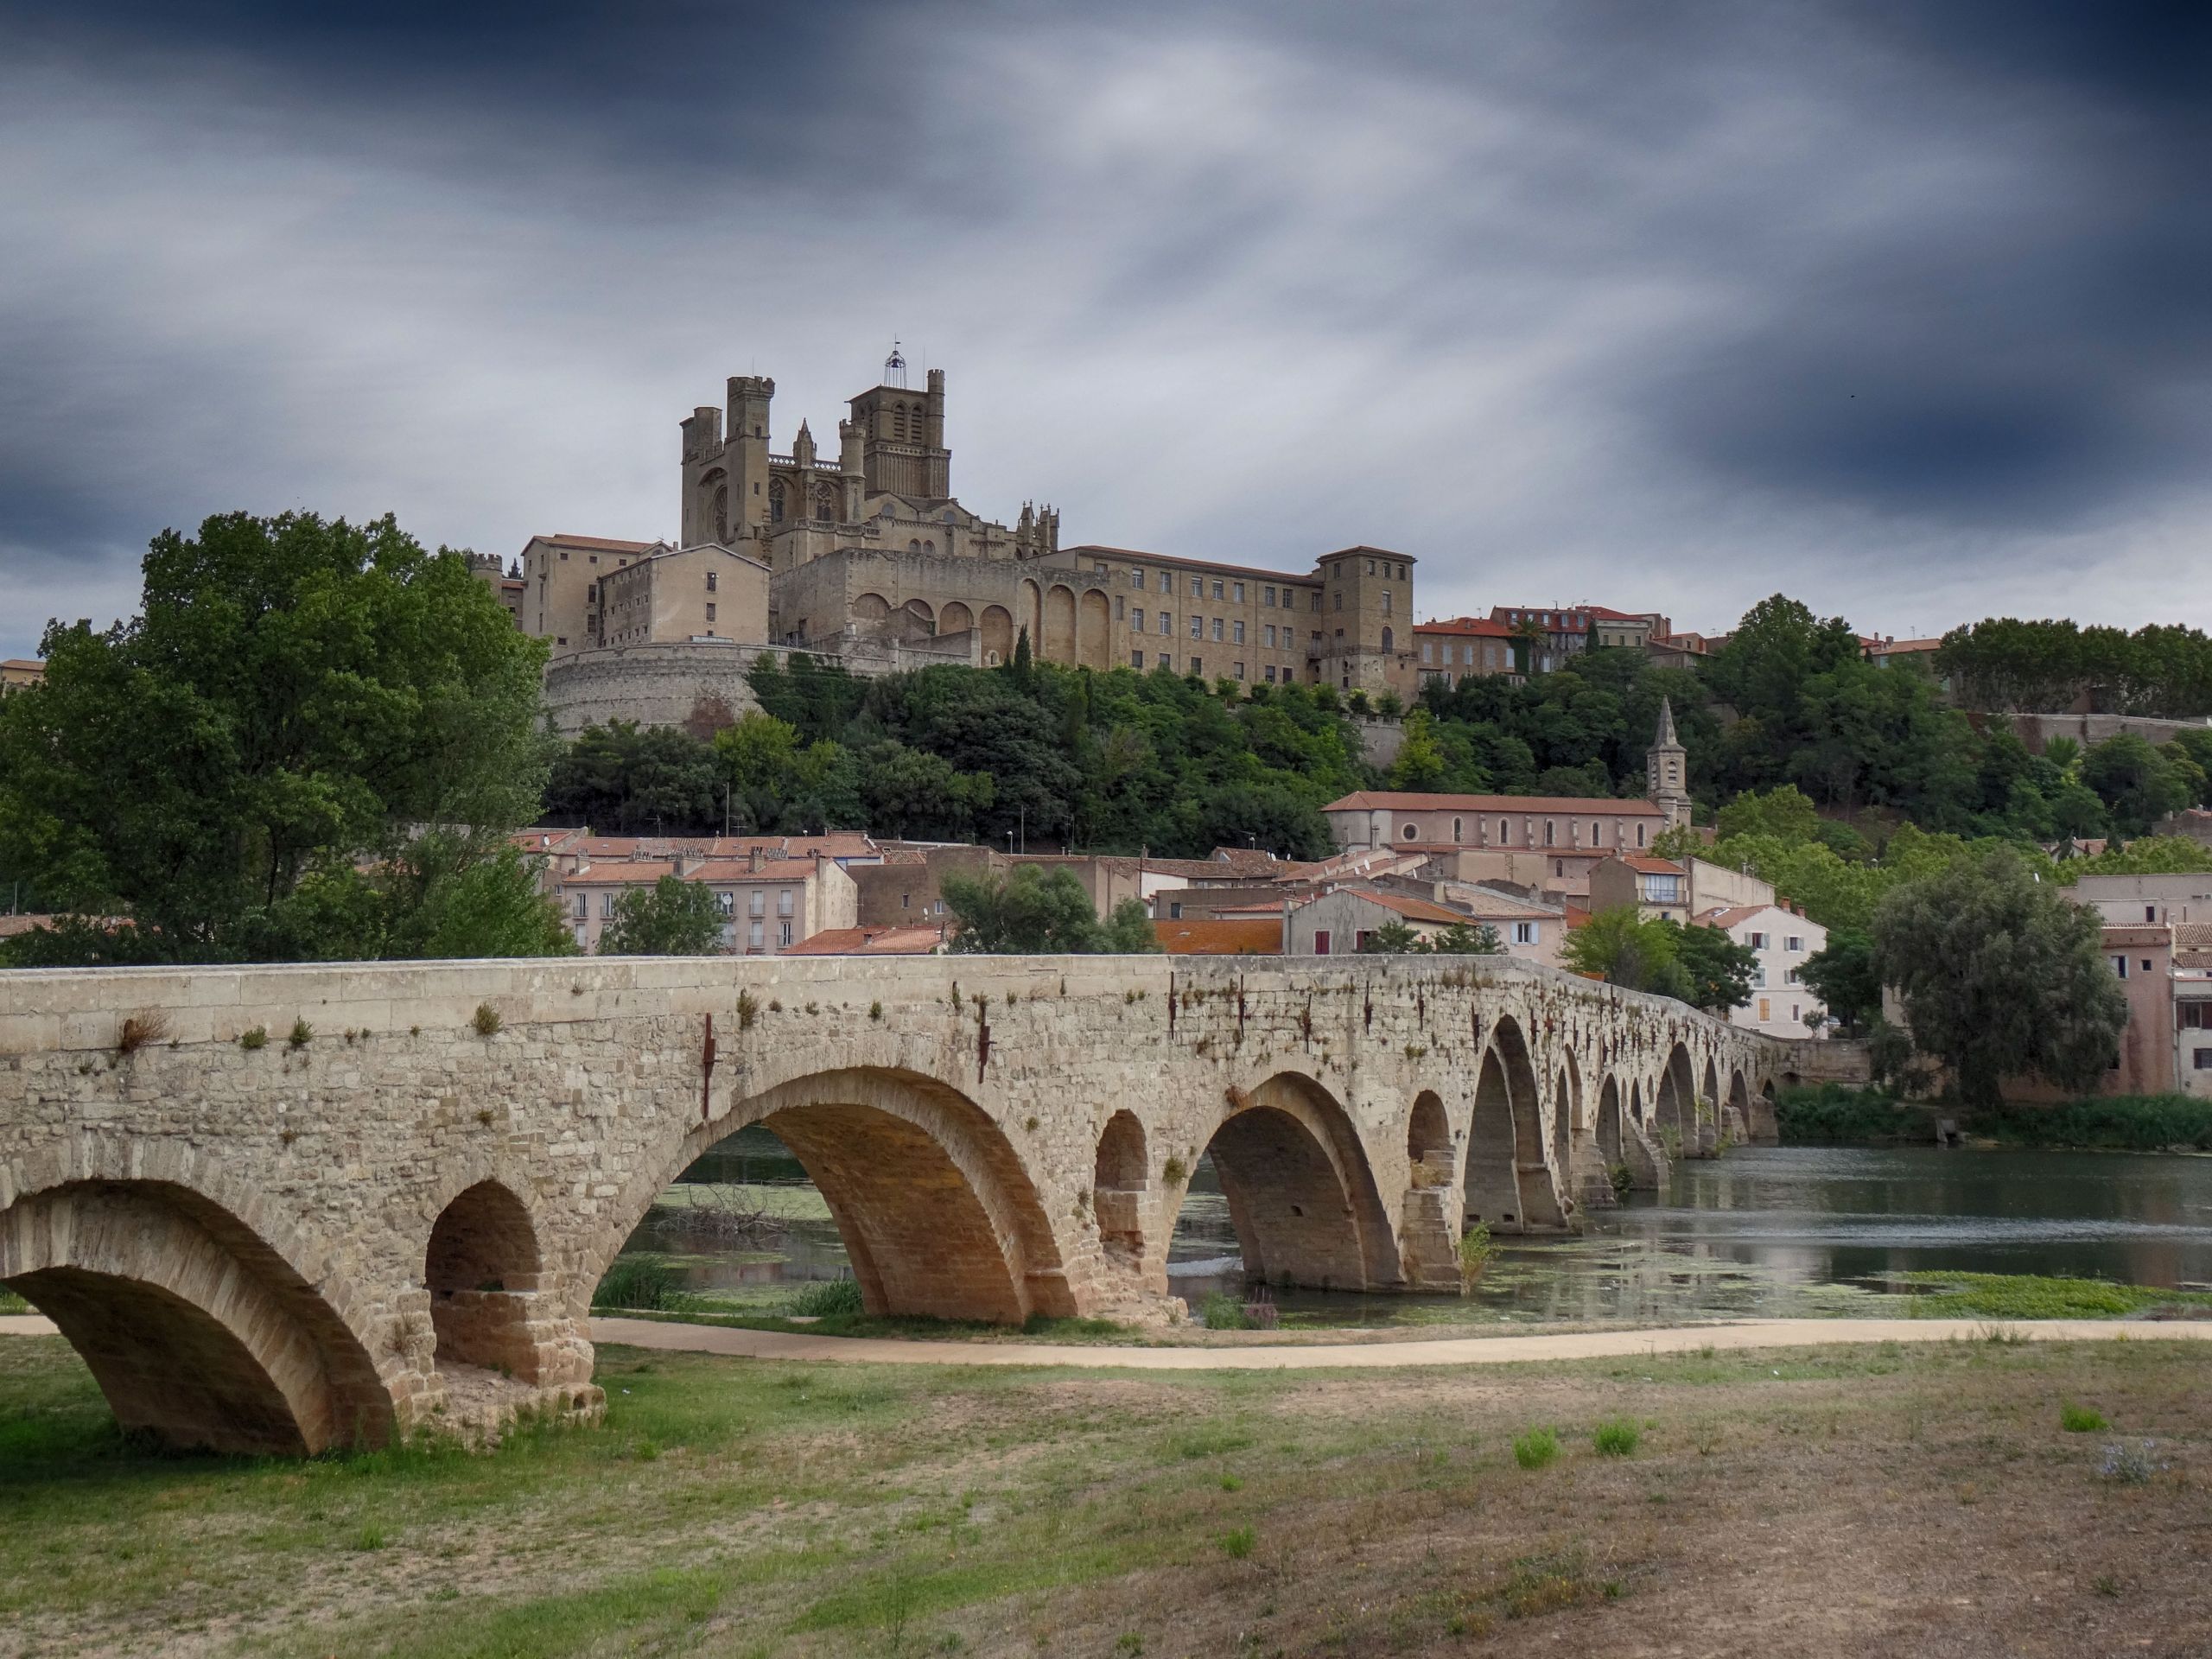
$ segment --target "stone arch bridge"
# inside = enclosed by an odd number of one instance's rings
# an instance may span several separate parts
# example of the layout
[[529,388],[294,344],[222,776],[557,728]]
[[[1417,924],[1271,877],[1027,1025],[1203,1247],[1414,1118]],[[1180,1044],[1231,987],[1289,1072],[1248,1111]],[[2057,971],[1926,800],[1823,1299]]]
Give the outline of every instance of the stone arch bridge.
[[1665,1001],[1501,958],[933,957],[905,959],[645,959],[12,972],[0,976],[0,1279],[53,1319],[87,1361],[124,1427],[217,1449],[305,1452],[529,1405],[588,1413],[598,1405],[586,1316],[595,1281],[669,1181],[716,1141],[754,1122],[774,1130],[828,1199],[871,1310],[993,1320],[1163,1309],[1167,1241],[1193,1167],[1211,1151],[1250,1272],[1279,1282],[1383,1291],[1456,1285],[1460,1231],[1478,1221],[1502,1233],[1571,1230],[1623,1166],[1641,1185],[1731,1139],[1770,1140],[1781,1046]]

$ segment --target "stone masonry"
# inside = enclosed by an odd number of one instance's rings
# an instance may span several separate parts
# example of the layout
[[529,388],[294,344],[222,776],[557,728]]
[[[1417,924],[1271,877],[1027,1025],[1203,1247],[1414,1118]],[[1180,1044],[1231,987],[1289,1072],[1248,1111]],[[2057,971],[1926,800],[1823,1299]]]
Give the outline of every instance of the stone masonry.
[[1166,1244],[1192,1168],[1211,1149],[1251,1273],[1278,1281],[1385,1291],[1455,1285],[1459,1234],[1478,1220],[1501,1232],[1573,1229],[1623,1166],[1640,1183],[1732,1139],[1769,1139],[1781,1046],[1684,1007],[1504,958],[938,958],[603,959],[23,972],[0,976],[0,1279],[51,1316],[85,1356],[124,1424],[188,1444],[297,1452],[524,1408],[590,1414],[600,1404],[586,1320],[592,1288],[657,1196],[695,1157],[741,1126],[765,1122],[808,1167],[834,1212],[871,1310],[1017,1322],[1034,1314],[1167,1314]]

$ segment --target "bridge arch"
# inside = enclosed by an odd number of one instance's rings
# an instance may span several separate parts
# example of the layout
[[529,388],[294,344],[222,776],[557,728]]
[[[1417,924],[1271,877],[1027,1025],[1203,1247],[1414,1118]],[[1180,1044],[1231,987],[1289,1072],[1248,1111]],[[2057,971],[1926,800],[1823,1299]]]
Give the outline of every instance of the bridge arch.
[[1227,1109],[1205,1144],[1227,1203],[1248,1277],[1321,1288],[1380,1288],[1402,1282],[1397,1243],[1356,1127],[1343,1106],[1324,1085],[1300,1072],[1279,1072],[1250,1090],[1230,1090]]
[[1102,1247],[1109,1260],[1128,1267],[1141,1263],[1146,1250],[1144,1205],[1150,1187],[1147,1141],[1143,1126],[1136,1115],[1125,1108],[1113,1112],[1099,1137],[1095,1160],[1091,1205]]
[[1731,1072],[1727,1098],[1722,1122],[1725,1131],[1735,1141],[1748,1141],[1753,1138],[1752,1116],[1748,1088],[1744,1072],[1739,1067]]
[[1497,1230],[1524,1232],[1535,1228],[1563,1228],[1565,1221],[1545,1158],[1541,1108],[1536,1075],[1519,1024],[1510,1015],[1500,1017],[1493,1027],[1478,1075],[1467,1147],[1465,1217],[1470,1222],[1481,1222]]
[[1077,1311],[1053,1230],[1021,1159],[991,1116],[957,1089],[921,1073],[893,1067],[861,1066],[802,1075],[741,1099],[723,1116],[693,1130],[670,1157],[633,1183],[619,1208],[619,1229],[602,1236],[591,1264],[594,1276],[610,1261],[662,1190],[696,1158],[739,1129],[758,1122],[773,1133],[799,1161],[821,1193],[837,1226],[868,1313],[1019,1324],[1032,1315],[1069,1316]]
[[1620,1087],[1617,1078],[1608,1074],[1601,1088],[1596,1117],[1596,1137],[1600,1158],[1609,1171],[1623,1162],[1623,1109]]
[[162,1179],[66,1180],[18,1198],[0,1214],[0,1280],[50,1318],[90,1368],[120,1424],[184,1446],[252,1454],[308,1454],[347,1443],[383,1444],[397,1427],[392,1398],[360,1338],[302,1273],[232,1208],[189,1186]]
[[1656,1086],[1653,1112],[1656,1133],[1673,1141],[1670,1155],[1694,1154],[1697,1147],[1694,1087],[1690,1059],[1686,1047],[1678,1041],[1673,1046]]
[[1408,1122],[1407,1152],[1409,1164],[1417,1166],[1432,1152],[1448,1154],[1452,1142],[1448,1117],[1440,1097],[1432,1090],[1422,1090],[1417,1096]]
[[538,1382],[544,1370],[532,1323],[544,1276],[537,1228],[529,1210],[512,1188],[496,1179],[476,1179],[465,1186],[441,1208],[425,1244],[423,1284],[429,1296],[435,1358],[442,1369],[457,1364],[505,1370],[528,1382]]

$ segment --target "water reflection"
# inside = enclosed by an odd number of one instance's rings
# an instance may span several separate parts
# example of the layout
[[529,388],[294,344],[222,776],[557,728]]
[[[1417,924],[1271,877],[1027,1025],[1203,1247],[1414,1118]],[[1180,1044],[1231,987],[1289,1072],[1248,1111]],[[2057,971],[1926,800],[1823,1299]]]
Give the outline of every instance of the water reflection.
[[[1927,1149],[1751,1148],[1680,1168],[1666,1192],[1631,1194],[1624,1207],[1596,1213],[1581,1237],[1525,1242],[1508,1238],[1468,1298],[1280,1291],[1277,1300],[1291,1323],[1404,1324],[1476,1318],[1512,1321],[1659,1319],[1733,1314],[1812,1314],[1866,1310],[1885,1274],[1923,1268],[2088,1276],[2165,1287],[2212,1282],[2212,1160],[2128,1154]],[[800,1164],[768,1130],[753,1127],[728,1139],[689,1167],[625,1248],[675,1256],[691,1289],[741,1300],[789,1281],[842,1276],[849,1263],[834,1224]],[[1209,1291],[1243,1289],[1238,1242],[1211,1159],[1200,1159],[1169,1244],[1170,1288],[1196,1306]],[[702,1222],[701,1208],[772,1211],[778,1225],[773,1238],[733,1241],[725,1227]]]

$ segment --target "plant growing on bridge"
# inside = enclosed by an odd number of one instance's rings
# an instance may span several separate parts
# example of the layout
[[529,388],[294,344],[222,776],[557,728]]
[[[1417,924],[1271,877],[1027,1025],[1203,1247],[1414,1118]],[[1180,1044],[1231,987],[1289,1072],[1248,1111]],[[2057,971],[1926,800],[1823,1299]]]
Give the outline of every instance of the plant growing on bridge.
[[296,1018],[288,1037],[288,1046],[294,1050],[302,1050],[310,1043],[315,1034],[313,1027],[303,1017]]
[[502,1017],[497,1010],[487,1002],[480,1003],[473,1017],[472,1025],[480,1036],[488,1038],[497,1033],[502,1027]]
[[613,918],[601,934],[600,952],[606,955],[698,956],[719,952],[726,919],[715,893],[702,884],[664,874],[652,887],[627,890],[616,901]]
[[168,1039],[171,1029],[168,1015],[163,1011],[156,1009],[146,1011],[126,1017],[119,1027],[117,1044],[119,1053],[128,1056],[140,1049]]
[[241,1048],[248,1051],[257,1050],[266,1046],[268,1035],[265,1027],[257,1026],[242,1033],[237,1039]]

